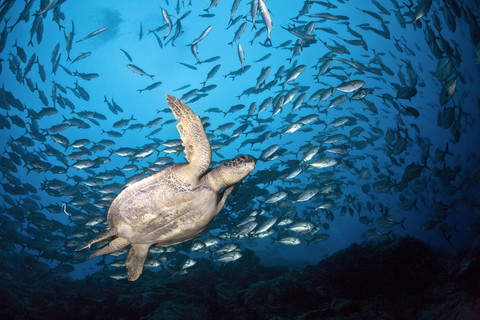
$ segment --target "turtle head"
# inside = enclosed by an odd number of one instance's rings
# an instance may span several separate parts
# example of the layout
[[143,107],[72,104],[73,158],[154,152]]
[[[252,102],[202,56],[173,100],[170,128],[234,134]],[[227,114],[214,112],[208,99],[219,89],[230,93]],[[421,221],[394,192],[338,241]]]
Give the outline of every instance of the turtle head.
[[214,190],[219,191],[229,186],[231,186],[241,181],[249,174],[254,170],[255,166],[255,161],[253,157],[246,155],[240,155],[228,161],[223,163],[211,171],[207,175],[208,179],[208,183]]
[[254,170],[256,164],[254,158],[250,156],[246,155],[240,155],[222,164],[224,168],[222,171],[223,178],[228,185],[232,185],[243,180],[244,178]]

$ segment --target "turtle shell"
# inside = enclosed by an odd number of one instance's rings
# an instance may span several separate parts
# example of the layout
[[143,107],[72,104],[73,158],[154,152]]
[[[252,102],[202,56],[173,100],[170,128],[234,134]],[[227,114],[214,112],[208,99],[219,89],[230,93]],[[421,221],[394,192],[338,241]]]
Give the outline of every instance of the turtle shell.
[[122,191],[113,202],[109,210],[107,219],[111,227],[117,227],[119,237],[126,238],[131,243],[151,244],[155,243],[161,246],[167,246],[188,240],[195,237],[205,229],[217,213],[218,194],[213,189],[206,185],[202,185],[186,182],[178,176],[178,172],[184,164],[171,166],[156,174],[135,183]]

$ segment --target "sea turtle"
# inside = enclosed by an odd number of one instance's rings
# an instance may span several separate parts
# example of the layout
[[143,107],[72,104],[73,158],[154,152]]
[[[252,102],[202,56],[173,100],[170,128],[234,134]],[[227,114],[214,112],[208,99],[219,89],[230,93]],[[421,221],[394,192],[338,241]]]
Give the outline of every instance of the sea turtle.
[[114,200],[109,209],[107,217],[110,229],[76,250],[88,249],[93,244],[111,237],[116,236],[109,244],[91,254],[89,258],[111,253],[132,244],[126,262],[128,280],[135,281],[142,272],[144,263],[151,245],[168,246],[180,243],[195,238],[204,231],[212,220],[222,209],[228,196],[236,184],[244,179],[255,168],[255,159],[246,155],[240,155],[224,163],[209,171],[211,160],[211,148],[200,118],[183,102],[171,95],[166,95],[168,104],[178,122],[177,127],[185,149],[187,163],[175,164],[137,182],[124,189]]

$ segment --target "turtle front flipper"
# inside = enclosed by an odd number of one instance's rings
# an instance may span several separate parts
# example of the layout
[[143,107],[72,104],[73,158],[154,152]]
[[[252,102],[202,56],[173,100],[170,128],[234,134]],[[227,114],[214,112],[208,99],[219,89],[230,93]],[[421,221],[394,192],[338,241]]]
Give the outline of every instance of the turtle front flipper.
[[226,200],[230,194],[231,194],[234,189],[236,185],[232,186],[231,186],[224,190],[222,197],[219,202],[218,201],[216,215],[218,215],[223,208],[225,204]]
[[127,239],[119,237],[118,237],[102,248],[96,251],[88,257],[90,258],[88,259],[94,258],[94,257],[115,252],[125,247],[130,243]]
[[175,117],[179,121],[177,128],[180,134],[184,148],[185,146],[186,159],[189,163],[188,167],[194,169],[193,176],[198,177],[204,174],[209,168],[211,161],[211,147],[200,118],[184,103],[175,97],[167,94],[167,102]]
[[143,270],[144,263],[146,259],[150,245],[151,244],[132,244],[132,247],[129,252],[128,256],[126,260],[126,264],[128,279],[130,281],[136,281],[141,274]]

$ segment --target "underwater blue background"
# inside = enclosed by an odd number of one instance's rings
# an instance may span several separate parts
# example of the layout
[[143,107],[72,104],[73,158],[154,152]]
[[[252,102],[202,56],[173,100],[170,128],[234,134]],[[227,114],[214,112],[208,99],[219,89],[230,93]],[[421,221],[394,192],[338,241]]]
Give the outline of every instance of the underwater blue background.
[[[104,277],[125,273],[125,269],[108,266],[112,261],[123,258],[109,256],[86,261],[89,252],[73,250],[105,230],[109,199],[99,188],[115,183],[122,185],[135,174],[152,175],[152,164],[160,157],[171,157],[174,163],[185,162],[184,153],[165,153],[163,143],[179,137],[175,120],[166,102],[165,94],[171,94],[185,101],[197,115],[206,120],[205,128],[213,148],[212,167],[239,154],[249,154],[257,159],[256,169],[241,184],[236,195],[231,195],[222,211],[199,240],[214,236],[220,239],[219,245],[236,242],[242,250],[251,249],[265,266],[283,265],[293,268],[313,264],[355,243],[411,236],[451,253],[470,248],[480,232],[480,173],[479,169],[480,65],[475,56],[480,37],[478,2],[434,1],[426,14],[412,23],[422,2],[395,5],[396,1],[378,1],[390,14],[384,13],[371,1],[312,1],[309,12],[299,16],[305,1],[266,1],[272,21],[271,46],[266,41],[267,31],[254,38],[255,34],[264,24],[260,10],[256,15],[256,29],[252,29],[251,2],[241,1],[233,16],[244,16],[229,28],[232,1],[223,0],[208,10],[210,1],[85,1],[58,2],[42,17],[43,29],[40,41],[37,28],[29,45],[35,13],[47,5],[49,1],[33,1],[27,22],[22,19],[10,30],[27,3],[15,1],[0,23],[7,44],[0,55],[2,89],[20,101],[24,109],[15,108],[2,93],[0,146],[2,150],[2,251],[30,254],[50,268],[47,272],[64,272],[73,279],[82,279],[102,270]],[[103,157],[108,161],[87,169],[77,169],[68,155],[81,149],[54,142],[52,126],[63,123],[71,125],[59,133],[71,143],[79,139],[88,139],[87,151],[103,139],[115,141],[113,145],[87,155],[84,159]],[[217,259],[214,247],[202,252],[190,252],[193,240],[176,246],[175,251],[152,272],[163,270],[181,276],[181,271],[194,272],[196,267],[178,270],[178,261],[186,259]],[[324,102],[308,101],[317,90],[337,86],[350,80],[364,80],[365,102],[351,98],[355,92],[346,93],[347,99],[338,106],[328,108],[331,101],[344,93],[337,90]],[[243,219],[253,215],[258,224],[269,218],[278,217],[271,235],[261,239],[253,231],[237,237]],[[333,61],[327,72],[315,79],[329,49],[325,45],[340,47],[334,41],[348,49],[348,53],[333,53]],[[137,149],[154,146],[155,152],[144,159],[118,155],[113,152],[124,147]],[[305,25],[314,21],[313,43],[304,40],[300,54],[293,56],[296,41],[302,39],[288,30],[304,35]],[[99,186],[87,186],[81,181],[117,169],[115,177]],[[333,190],[317,193],[307,201],[297,201],[299,193],[308,189],[325,187],[328,182],[334,186]],[[398,189],[406,168],[413,163],[422,168],[404,188]],[[455,70],[445,79],[439,79],[439,60],[450,57]],[[318,119],[291,133],[284,133],[288,126],[305,116],[318,115]],[[300,91],[275,114],[273,105],[293,87]],[[65,168],[65,173],[53,173],[51,168],[37,169],[31,162],[36,159]],[[324,157],[337,158],[337,165],[320,169],[308,164]],[[446,103],[441,105],[442,88],[456,77],[456,87]],[[196,46],[200,64],[192,53],[190,44],[210,25],[212,30]],[[287,228],[296,222],[312,222],[316,228],[298,233]],[[255,87],[262,68],[272,67],[264,83],[253,93],[244,91]],[[162,8],[168,13],[173,25],[168,37],[166,26],[156,32],[162,46],[151,31],[165,25]],[[47,190],[55,178],[69,185],[69,197],[60,188],[54,192]],[[428,29],[432,31],[442,57],[436,57],[427,38]],[[233,79],[228,74],[243,68],[237,52],[239,43],[243,49],[245,70]],[[399,87],[416,87],[416,92],[408,100],[398,95]],[[442,129],[438,121],[453,107],[451,126]],[[297,78],[283,85],[291,71],[300,64],[306,66]],[[364,10],[379,14],[389,33],[388,39],[373,30],[382,31],[382,23]],[[307,150],[318,145],[321,150],[309,161],[301,161]],[[26,182],[37,190],[16,194],[9,186],[22,187]],[[286,198],[274,203],[265,203],[277,191],[286,191]],[[272,145],[279,145],[276,154],[261,160],[262,152]],[[284,245],[279,240],[289,235],[301,240],[299,245]],[[395,143],[405,137],[406,149],[392,155]],[[92,111],[104,115],[106,119],[79,116],[81,111]],[[56,107],[56,114],[39,117],[38,113],[45,107]],[[22,73],[34,53],[38,59],[25,77]],[[399,223],[385,228],[377,218],[388,217]],[[75,76],[73,72],[99,74],[89,81]],[[239,39],[230,44],[238,28],[246,21],[246,27]],[[126,64],[133,64],[152,76],[143,76],[129,69]],[[293,104],[302,92],[306,94],[303,103],[292,112]],[[15,43],[25,51],[27,62],[20,62]],[[74,27],[74,36],[70,53],[66,49],[67,38]],[[350,117],[345,125],[333,127],[332,122],[342,117]],[[76,42],[101,27],[109,28],[86,40]],[[269,97],[275,99],[259,114],[259,105]],[[335,205],[328,209],[315,209],[330,198]],[[346,136],[335,143],[324,142],[337,133]],[[388,181],[389,189],[383,192],[375,188],[381,181]],[[67,157],[48,155],[47,144]],[[132,118],[127,126],[113,128],[114,122]],[[326,149],[339,145],[345,154],[333,154]],[[114,115],[106,101],[121,107],[121,111]],[[45,141],[31,136],[35,124]],[[80,96],[77,84],[89,94],[88,102]],[[73,124],[77,118],[90,126],[80,129]],[[295,178],[285,178],[295,168],[303,169]],[[221,66],[207,82],[207,75],[216,64]],[[289,225],[279,226],[278,222],[287,217],[294,221]],[[328,19],[308,16],[317,13],[334,15]],[[150,128],[145,125],[157,117],[164,119]],[[318,234],[328,234],[327,239],[309,242]],[[30,209],[24,199],[32,199],[39,207]],[[53,20],[54,10],[61,11],[59,25]],[[245,123],[247,127],[235,138],[232,133]],[[108,137],[108,130],[120,131],[121,137]],[[186,99],[180,98],[193,89],[201,90]],[[355,39],[364,41],[364,47],[346,42]],[[72,63],[75,58],[87,51],[91,55]],[[27,77],[39,89],[31,91],[27,83]],[[58,101],[65,98],[71,101],[73,109]],[[25,122],[25,126],[15,124],[14,114]],[[257,104],[253,115],[247,115],[252,102]],[[46,79],[41,81],[39,65],[45,69]],[[230,121],[233,126],[223,131],[217,129]],[[160,80],[159,87],[139,91]],[[121,170],[129,163],[137,167],[131,171]],[[244,105],[239,111],[229,111],[231,106]],[[58,43],[60,49],[52,61],[52,53]],[[45,94],[48,104],[42,103],[39,91]],[[400,25],[397,11],[404,18],[405,26]],[[345,20],[361,39],[349,32]],[[5,175],[12,175],[20,180],[17,184]],[[178,29],[177,20],[188,12]],[[59,210],[48,210],[46,206],[54,204]],[[362,223],[359,217],[367,217],[371,222]],[[60,61],[56,72],[52,72],[56,60]],[[72,199],[85,201],[80,205],[73,204]],[[22,135],[34,144],[25,145]],[[350,133],[356,127],[360,127],[358,135]],[[264,85],[275,80],[274,85],[266,89]],[[356,69],[344,61],[358,63]],[[128,129],[131,124],[140,124],[138,128]],[[14,67],[19,61],[20,75]],[[14,164],[15,153],[21,160]],[[454,20],[455,28],[445,20]],[[274,76],[283,67],[278,79]],[[152,254],[148,259],[160,259]],[[130,62],[123,50],[132,57]]]

